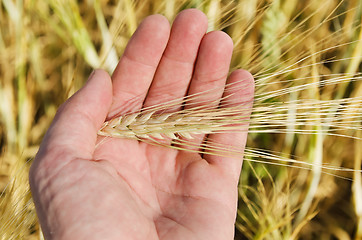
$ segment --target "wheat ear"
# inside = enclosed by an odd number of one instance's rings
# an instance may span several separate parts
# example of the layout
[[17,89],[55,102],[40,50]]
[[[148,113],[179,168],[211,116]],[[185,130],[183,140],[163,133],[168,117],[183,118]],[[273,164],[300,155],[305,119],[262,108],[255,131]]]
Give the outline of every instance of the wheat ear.
[[102,136],[115,137],[140,140],[145,139],[159,139],[157,140],[168,139],[174,140],[182,137],[188,139],[194,139],[193,135],[215,133],[229,131],[246,131],[245,124],[248,120],[248,115],[251,109],[246,107],[243,107],[239,109],[235,107],[230,107],[228,108],[219,108],[215,109],[207,108],[202,109],[202,108],[183,110],[175,112],[171,112],[159,113],[155,110],[141,111],[124,115],[113,119],[104,123],[98,134]]
[[[222,156],[237,157],[245,156],[248,161],[284,166],[290,166],[307,169],[311,169],[314,164],[288,158],[283,158],[260,150],[256,151],[247,148],[245,153],[239,149],[234,149],[219,143],[204,143],[196,147],[191,140],[196,136],[194,135],[242,131],[256,132],[288,132],[288,125],[305,126],[316,124],[310,119],[318,105],[319,115],[323,115],[323,125],[331,127],[331,129],[323,129],[323,134],[335,135],[353,138],[359,138],[349,135],[336,134],[331,132],[338,130],[349,130],[351,123],[355,131],[361,131],[360,127],[354,125],[362,115],[359,111],[345,117],[340,116],[340,114],[330,114],[331,109],[339,109],[339,112],[344,112],[346,107],[359,109],[362,99],[358,98],[327,101],[298,101],[289,104],[281,103],[263,103],[263,99],[257,98],[253,108],[252,99],[242,99],[236,104],[229,101],[230,94],[222,98],[220,107],[215,109],[215,105],[219,100],[208,102],[199,100],[213,94],[216,89],[212,89],[200,93],[154,106],[142,109],[136,112],[128,113],[105,122],[97,134],[101,136],[132,139],[179,150],[199,149],[191,151]],[[323,164],[319,167],[325,171],[340,171],[349,172],[355,170]],[[291,104],[296,108],[296,121],[291,123],[287,116]],[[239,90],[246,85],[240,82],[236,85],[227,85],[228,90]],[[294,132],[309,134],[315,134],[314,130],[302,129],[293,129]],[[177,106],[184,106],[183,110],[176,111],[169,110]],[[335,83],[343,82],[343,79],[336,78]],[[177,144],[172,146],[170,142]]]

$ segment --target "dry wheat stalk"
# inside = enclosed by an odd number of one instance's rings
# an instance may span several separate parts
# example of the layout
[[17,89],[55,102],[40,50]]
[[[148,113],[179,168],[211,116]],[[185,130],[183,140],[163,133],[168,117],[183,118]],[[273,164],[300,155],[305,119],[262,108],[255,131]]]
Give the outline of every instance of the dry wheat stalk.
[[[194,134],[208,134],[228,130],[237,130],[236,126],[230,126],[230,123],[235,124],[245,123],[246,110],[237,110],[233,108],[227,109],[219,108],[221,109],[207,109],[196,111],[185,111],[157,114],[156,111],[138,112],[124,115],[113,119],[104,123],[98,134],[103,136],[118,137],[132,139],[149,139],[153,138],[158,139],[163,139],[167,138],[172,139],[178,139],[179,137],[183,137],[187,139],[192,139]],[[235,115],[236,112],[244,114],[242,115]]]
[[[179,138],[192,139],[192,135],[242,131],[280,133],[294,132],[307,134],[316,133],[315,129],[304,127],[319,125],[324,128],[317,131],[324,134],[341,136],[359,139],[354,133],[362,130],[360,125],[362,117],[361,107],[362,103],[362,97],[331,100],[326,101],[310,99],[269,103],[263,100],[274,96],[275,92],[271,91],[256,96],[253,108],[251,99],[240,99],[238,104],[230,104],[228,99],[232,94],[226,96],[221,99],[221,105],[217,108],[213,107],[219,102],[215,100],[210,102],[202,101],[197,99],[212,96],[216,89],[206,91],[162,104],[146,108],[114,118],[104,123],[98,134],[102,136],[142,140],[149,139],[161,140],[166,139],[174,140]],[[227,90],[239,90],[245,86],[242,80],[236,85],[228,85]],[[336,77],[328,81],[331,85],[345,82],[345,77]],[[295,118],[292,122],[289,117],[291,108],[296,110],[294,114]],[[169,110],[177,106],[185,106],[183,110],[176,111]],[[336,133],[344,130],[354,130],[349,133]],[[301,85],[293,88],[306,88],[309,86]],[[352,81],[360,81],[361,77],[357,76]],[[291,131],[288,126],[300,127]],[[279,92],[275,95],[280,97],[283,93]],[[250,122],[249,128],[244,127]],[[248,118],[250,112],[252,118]]]
[[[241,99],[238,104],[231,104],[228,100],[231,94],[222,98],[220,106],[215,108],[216,101],[198,101],[198,99],[212,95],[215,89],[210,90],[162,104],[146,108],[114,118],[104,123],[98,133],[100,136],[132,139],[176,149],[230,157],[240,157],[244,155],[247,161],[283,166],[290,166],[303,169],[312,169],[316,164],[281,156],[280,153],[273,153],[247,147],[245,151],[218,143],[207,141],[198,146],[191,141],[196,135],[232,132],[251,132],[286,133],[290,132],[306,134],[325,134],[360,139],[351,133],[338,133],[337,131],[351,130],[358,132],[362,130],[360,126],[362,115],[361,108],[362,98],[342,99],[326,101],[308,100],[299,100],[288,102],[265,103],[257,97],[253,107],[250,99]],[[325,173],[333,175],[330,171],[351,172],[356,170],[325,164],[317,164]],[[233,86],[228,85],[226,89],[238,90],[246,85],[241,82]],[[294,121],[290,122],[288,110],[292,107],[296,109]],[[169,110],[176,106],[185,106],[183,110],[176,111]],[[317,125],[324,127],[320,130],[304,128]],[[344,78],[334,78],[333,83],[342,83]],[[294,126],[292,130],[287,126]],[[170,142],[176,144],[171,146]],[[352,111],[349,115],[347,111]],[[251,118],[248,117],[251,112]]]
[[[229,131],[246,131],[245,123],[249,121],[249,116],[252,106],[252,99],[248,98],[240,99],[238,104],[232,103],[228,100],[233,94],[229,94],[218,100],[201,100],[204,99],[213,99],[213,94],[219,89],[215,88],[192,95],[191,95],[162,104],[141,109],[140,111],[126,114],[112,119],[104,123],[98,133],[99,135],[103,136],[123,138],[143,140],[148,139],[154,139],[158,140],[167,139],[174,140],[180,137],[188,139],[192,139],[194,135],[215,133]],[[248,86],[242,81],[226,85],[226,92],[233,91],[237,91]],[[178,108],[181,106],[185,107],[181,110],[175,112],[169,109]],[[215,107],[221,102],[220,106],[216,109]]]

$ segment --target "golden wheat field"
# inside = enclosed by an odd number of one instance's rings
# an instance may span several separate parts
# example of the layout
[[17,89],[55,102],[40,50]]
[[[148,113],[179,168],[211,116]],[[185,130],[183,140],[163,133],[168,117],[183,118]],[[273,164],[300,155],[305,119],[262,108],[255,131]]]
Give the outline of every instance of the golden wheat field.
[[209,18],[209,30],[223,30],[233,38],[234,50],[230,71],[240,68],[250,71],[255,79],[255,95],[242,173],[240,178],[238,214],[235,226],[235,239],[362,239],[362,182],[361,178],[362,144],[362,0],[327,0],[323,1],[273,0],[173,0],[169,1],[153,0],[94,0],[90,1],[60,0],[1,0],[0,8],[0,239],[43,239],[38,223],[28,184],[28,170],[43,137],[52,120],[59,105],[81,87],[94,68],[102,68],[112,73],[128,41],[139,24],[146,16],[157,13],[162,14],[172,21],[181,10],[189,8],[201,9]]

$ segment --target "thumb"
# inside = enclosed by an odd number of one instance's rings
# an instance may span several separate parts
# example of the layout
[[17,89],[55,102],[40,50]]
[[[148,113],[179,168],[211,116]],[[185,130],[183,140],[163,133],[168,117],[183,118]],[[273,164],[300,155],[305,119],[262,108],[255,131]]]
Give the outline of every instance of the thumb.
[[67,159],[61,159],[66,162],[69,158],[84,158],[88,159],[92,157],[96,141],[98,131],[105,119],[107,115],[112,102],[112,85],[110,75],[102,70],[95,70],[90,76],[86,84],[60,107],[40,147],[38,155],[42,155],[51,152],[57,155],[67,156]]

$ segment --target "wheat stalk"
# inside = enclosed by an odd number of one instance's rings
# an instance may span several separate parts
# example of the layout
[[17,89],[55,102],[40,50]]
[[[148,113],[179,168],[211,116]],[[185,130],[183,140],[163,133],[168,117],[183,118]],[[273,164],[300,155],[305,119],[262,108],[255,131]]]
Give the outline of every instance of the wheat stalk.
[[[193,145],[192,140],[196,135],[235,132],[245,132],[258,133],[262,132],[273,133],[285,133],[292,132],[302,134],[318,134],[340,136],[362,140],[355,134],[362,131],[360,124],[362,117],[362,112],[360,107],[362,103],[362,97],[325,101],[312,99],[308,100],[298,100],[287,102],[264,103],[264,97],[255,99],[254,108],[251,100],[243,99],[236,105],[229,103],[228,98],[233,95],[224,95],[218,108],[213,107],[219,101],[206,102],[197,100],[202,97],[212,95],[216,89],[212,89],[203,92],[154,106],[149,107],[111,119],[105,122],[97,134],[101,136],[121,138],[137,140],[180,150],[191,151],[222,156],[237,157],[243,156],[243,151],[231,148],[220,143],[205,142],[198,146]],[[324,164],[316,164],[284,157],[259,150],[256,151],[250,148],[246,148],[245,156],[247,161],[306,169],[311,169],[319,166],[325,173],[332,174],[326,171],[352,172],[356,170]],[[225,87],[229,90],[238,90],[245,87],[245,83],[241,81]],[[296,109],[294,121],[290,121],[288,112],[292,108]],[[172,113],[171,109],[177,106],[186,106],[181,110]],[[342,83],[345,78],[333,78],[333,83]],[[319,125],[321,129],[307,128],[305,127]],[[337,133],[345,130],[353,130],[352,133]],[[292,130],[288,128],[291,124],[294,128]],[[176,143],[176,147],[168,143]],[[251,112],[251,118],[247,117]],[[345,113],[352,110],[350,114]],[[200,149],[195,151],[190,149]],[[303,127],[298,129],[294,127]]]
[[[223,131],[247,131],[239,126],[250,121],[246,120],[249,109],[241,107],[228,107],[230,108],[207,109],[190,109],[182,111],[156,114],[157,111],[141,111],[121,116],[105,122],[97,134],[103,136],[133,139],[151,139],[149,138],[163,139],[167,138],[176,139],[180,136],[191,140],[193,134],[206,134],[217,133]],[[314,126],[317,120],[313,118],[314,114],[323,117],[321,126],[330,128],[323,131],[328,134],[332,131],[341,130],[347,130],[362,131],[360,124],[362,115],[361,111],[362,97],[358,98],[334,100],[330,101],[317,101],[313,100],[305,101],[297,101],[271,104],[262,104],[252,109],[252,118],[250,122],[249,132],[262,132],[265,127],[267,132],[288,132],[289,128],[284,128],[289,125],[300,126]],[[295,122],[289,122],[288,117],[288,111],[290,107],[297,109]],[[301,133],[313,133],[314,129],[306,130],[293,130]],[[330,110],[337,107],[338,111],[331,116]],[[356,110],[349,115],[344,113],[348,110]],[[359,137],[345,135],[343,136],[359,139]]]
[[[240,130],[240,127],[230,126],[230,124],[241,124],[247,122],[245,119],[247,115],[246,110],[242,111],[231,108],[231,109],[188,110],[179,112],[164,113],[158,114],[154,111],[131,113],[111,120],[104,123],[98,134],[104,136],[125,138],[134,139],[149,139],[153,138],[158,139],[163,139],[167,138],[174,140],[183,137],[187,139],[193,139],[192,135],[216,133],[217,132],[229,130]],[[238,112],[244,115],[234,115]]]

